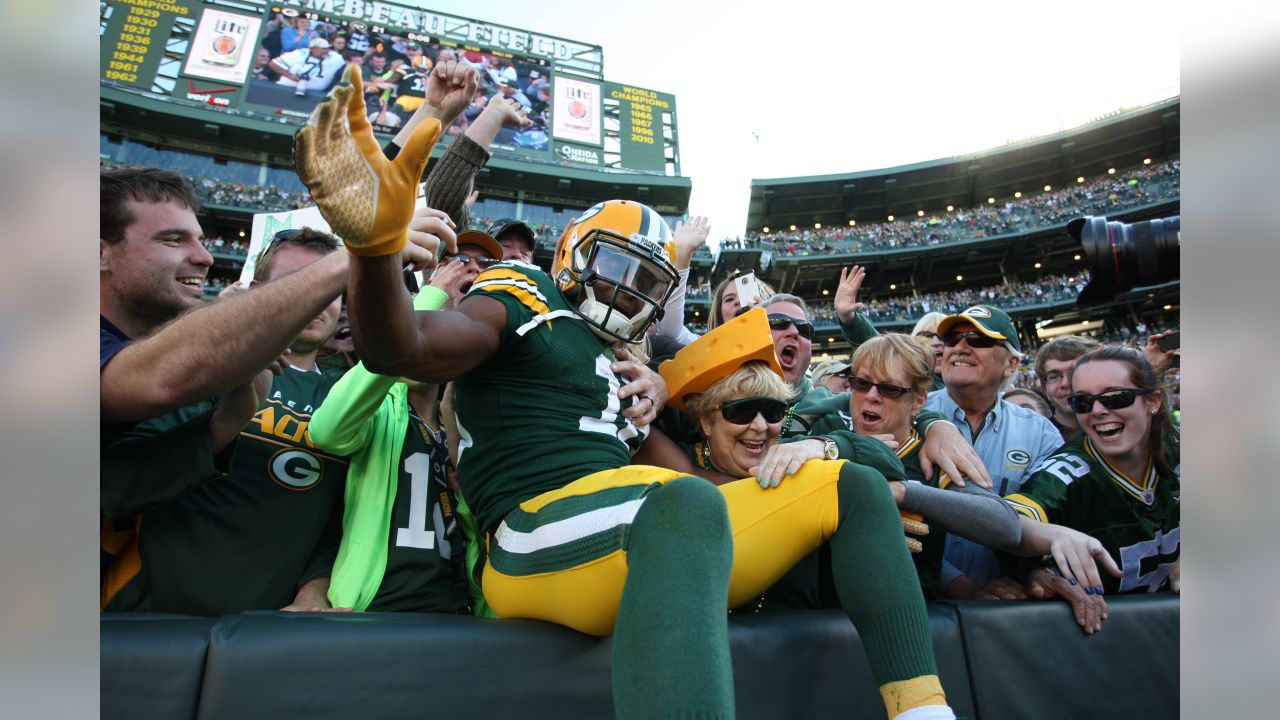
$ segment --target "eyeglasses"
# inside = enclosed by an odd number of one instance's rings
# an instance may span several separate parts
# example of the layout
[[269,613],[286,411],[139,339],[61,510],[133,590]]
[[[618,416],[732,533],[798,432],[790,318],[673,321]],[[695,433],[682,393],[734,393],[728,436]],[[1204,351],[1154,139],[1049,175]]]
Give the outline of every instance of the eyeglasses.
[[446,262],[456,262],[464,265],[470,261],[474,260],[481,269],[487,269],[500,262],[502,262],[501,259],[496,259],[485,256],[471,256],[464,254],[458,254],[445,259]]
[[769,325],[772,330],[786,330],[790,325],[795,325],[797,331],[803,338],[811,340],[814,334],[814,329],[813,324],[806,320],[793,318],[787,315],[781,314],[770,314],[767,316]]
[[1046,386],[1059,384],[1067,379],[1066,373],[1059,371],[1051,371],[1046,374],[1044,378],[1044,382]]
[[893,399],[897,399],[906,394],[915,393],[914,389],[894,385],[887,383],[874,383],[868,379],[853,375],[850,379],[850,383],[854,391],[862,393],[868,392],[872,387],[876,388],[880,395],[886,398]]
[[751,423],[758,414],[763,416],[767,423],[772,424],[781,422],[787,413],[788,407],[784,401],[775,398],[763,397],[748,397],[722,403],[715,408],[719,410],[726,421],[739,425],[746,425]]
[[950,333],[944,336],[943,341],[946,347],[956,347],[961,340],[965,340],[971,348],[991,348],[1000,342],[998,340],[974,331]]
[[1092,394],[1078,393],[1070,395],[1067,399],[1067,403],[1075,414],[1091,413],[1095,402],[1101,402],[1103,407],[1112,410],[1122,409],[1133,405],[1137,396],[1152,393],[1153,389],[1131,388],[1123,388],[1105,391],[1099,394]]

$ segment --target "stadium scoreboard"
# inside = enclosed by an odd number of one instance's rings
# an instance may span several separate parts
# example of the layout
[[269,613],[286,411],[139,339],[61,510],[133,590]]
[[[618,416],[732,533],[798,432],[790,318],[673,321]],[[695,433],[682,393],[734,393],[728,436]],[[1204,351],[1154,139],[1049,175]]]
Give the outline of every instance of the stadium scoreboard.
[[[493,147],[499,154],[551,164],[670,175],[679,175],[674,95],[604,80],[600,46],[394,3],[351,0],[105,0],[100,3],[100,79],[102,86],[168,102],[199,112],[220,113],[271,124],[300,126],[327,95],[348,62],[361,65],[366,78],[382,78],[384,89],[366,93],[366,104],[376,131],[392,135],[421,102],[427,74],[438,57],[448,54],[477,68],[485,98],[477,97],[450,132],[460,132],[490,98],[505,93],[525,106],[534,124],[531,128],[503,129]],[[340,47],[309,49],[311,37],[343,38]],[[306,82],[281,77],[275,65],[287,67]],[[423,57],[409,57],[408,48],[416,43]],[[386,58],[372,67],[374,52]]]

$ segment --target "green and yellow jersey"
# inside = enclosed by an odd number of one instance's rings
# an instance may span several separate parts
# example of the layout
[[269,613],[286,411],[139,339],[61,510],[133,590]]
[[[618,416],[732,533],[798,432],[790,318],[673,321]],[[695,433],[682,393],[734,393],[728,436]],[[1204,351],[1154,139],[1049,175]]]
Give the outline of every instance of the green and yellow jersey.
[[274,380],[266,401],[242,431],[227,476],[202,484],[142,514],[137,520],[136,545],[117,561],[129,572],[102,602],[107,610],[131,610],[215,616],[256,609],[277,609],[290,603],[303,583],[329,575],[340,535],[341,501],[347,468],[347,459],[316,450],[308,435],[308,421],[333,384],[322,374],[289,368]]
[[403,446],[395,496],[391,513],[386,569],[376,594],[367,611],[456,612],[466,607],[467,601],[465,584],[460,568],[462,545],[458,521],[455,515],[456,500],[448,484],[447,476],[450,465],[444,429],[425,422],[410,406],[409,424]]
[[1175,471],[1171,476],[1161,475],[1151,462],[1141,478],[1130,478],[1109,464],[1086,436],[1068,443],[1041,463],[1019,492],[1005,497],[1016,511],[1032,519],[1070,527],[1099,539],[1124,572],[1119,580],[1105,573],[1101,573],[1106,592],[1154,592],[1166,588],[1169,574],[1179,557],[1180,541],[1180,483],[1179,444],[1176,438],[1166,446],[1166,458]]
[[[648,434],[622,415],[632,399],[619,400],[618,391],[625,382],[609,368],[616,359],[611,349],[574,310],[550,278],[534,266],[514,261],[497,264],[477,277],[467,295],[491,298],[503,304],[507,313],[498,351],[455,382],[459,445],[458,475],[462,489],[484,532],[492,532],[502,519],[522,502],[595,472],[625,466]],[[566,447],[565,436],[573,436],[572,447]]]

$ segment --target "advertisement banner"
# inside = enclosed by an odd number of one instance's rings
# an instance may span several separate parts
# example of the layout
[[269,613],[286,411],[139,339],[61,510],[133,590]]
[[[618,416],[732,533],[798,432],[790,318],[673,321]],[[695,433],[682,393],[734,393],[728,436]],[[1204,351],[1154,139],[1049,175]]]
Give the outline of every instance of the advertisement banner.
[[553,83],[552,124],[553,138],[598,146],[602,144],[601,99],[599,84],[565,77],[556,77]]
[[183,71],[185,75],[239,85],[244,82],[251,63],[254,59],[254,49],[262,19],[209,8],[205,10],[199,21]]
[[557,160],[574,164],[596,167],[603,165],[603,151],[597,147],[589,147],[555,141],[554,146],[554,154]]

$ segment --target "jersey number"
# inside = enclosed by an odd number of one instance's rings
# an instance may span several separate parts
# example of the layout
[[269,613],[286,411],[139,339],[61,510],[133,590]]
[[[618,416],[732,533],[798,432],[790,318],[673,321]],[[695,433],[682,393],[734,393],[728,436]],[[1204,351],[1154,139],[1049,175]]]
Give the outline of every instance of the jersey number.
[[[618,395],[621,384],[611,368],[611,361],[602,354],[596,357],[595,368],[597,375],[606,381],[608,389],[606,404],[599,417],[589,417],[583,416],[580,420],[580,430],[600,433],[616,438],[625,443],[643,433],[628,419],[618,413],[621,405]],[[620,416],[625,421],[620,428],[617,423]]]
[[1153,570],[1144,574],[1141,570],[1143,561],[1150,557],[1175,555],[1179,551],[1180,535],[1180,526],[1167,534],[1157,530],[1154,539],[1141,542],[1122,548],[1120,552],[1123,575],[1119,590],[1122,593],[1145,587],[1147,592],[1156,592],[1166,580],[1173,569],[1174,563],[1161,563]]
[[411,485],[410,512],[407,527],[398,528],[396,546],[422,549],[434,549],[438,538],[441,556],[447,559],[451,557],[451,548],[449,542],[436,530],[444,527],[442,512],[438,504],[433,505],[432,514],[433,524],[429,527],[427,523],[430,501],[431,457],[424,453],[416,453],[405,459],[405,471],[410,475]]
[[1068,455],[1047,465],[1044,470],[1060,479],[1064,484],[1069,485],[1076,479],[1089,475],[1089,465],[1081,458]]

